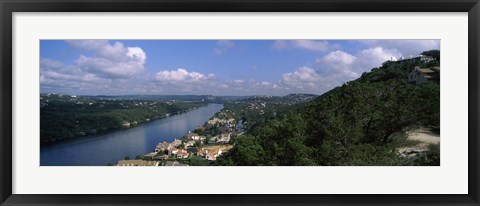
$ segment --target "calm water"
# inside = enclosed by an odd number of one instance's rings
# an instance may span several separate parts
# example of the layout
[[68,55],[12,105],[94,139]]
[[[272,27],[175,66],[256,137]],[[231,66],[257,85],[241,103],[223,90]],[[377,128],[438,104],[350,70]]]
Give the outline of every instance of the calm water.
[[82,138],[41,147],[40,162],[41,166],[104,166],[109,163],[116,164],[118,160],[122,159],[126,156],[130,156],[133,160],[138,155],[143,155],[154,151],[156,145],[160,142],[166,141],[170,142],[177,138],[181,137],[198,126],[203,124],[224,106],[220,104],[208,104],[208,105],[186,113],[169,117],[164,119],[157,120],[129,129],[106,134]]

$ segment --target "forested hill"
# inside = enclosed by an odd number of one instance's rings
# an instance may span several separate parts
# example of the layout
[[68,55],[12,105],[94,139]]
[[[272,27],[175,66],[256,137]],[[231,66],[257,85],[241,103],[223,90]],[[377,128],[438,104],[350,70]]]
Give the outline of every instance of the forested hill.
[[221,165],[438,165],[439,161],[438,149],[433,149],[425,155],[429,157],[412,160],[399,157],[395,150],[401,143],[403,135],[406,129],[417,126],[439,129],[440,121],[440,84],[433,82],[422,84],[413,84],[408,82],[408,75],[417,65],[421,68],[431,68],[439,65],[440,55],[439,51],[434,50],[422,53],[437,59],[428,63],[414,62],[395,62],[387,61],[380,67],[365,73],[356,80],[348,82],[321,96],[300,109],[293,109],[288,113],[257,127],[246,135],[234,139],[235,146],[232,151],[216,162]]
[[74,96],[59,94],[42,94],[40,97],[40,139],[42,144],[51,143],[63,140],[77,138],[85,136],[134,126],[152,120],[188,111],[206,105],[206,103],[200,102],[178,102],[168,101],[168,102],[149,100],[113,99],[105,99],[80,96]]

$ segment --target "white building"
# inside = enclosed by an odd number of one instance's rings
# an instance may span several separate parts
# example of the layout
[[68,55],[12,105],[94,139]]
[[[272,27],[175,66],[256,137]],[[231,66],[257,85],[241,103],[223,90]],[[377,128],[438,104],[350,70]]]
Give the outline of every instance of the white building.
[[424,63],[431,61],[435,59],[429,56],[421,55],[419,55],[417,56],[402,57],[394,62],[397,62],[395,63],[410,62],[426,62]]

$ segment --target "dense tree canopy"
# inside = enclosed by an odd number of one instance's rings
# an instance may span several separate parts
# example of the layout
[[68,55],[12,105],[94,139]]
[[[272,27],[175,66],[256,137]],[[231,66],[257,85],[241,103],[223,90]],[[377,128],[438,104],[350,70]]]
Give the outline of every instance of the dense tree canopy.
[[433,58],[438,61],[440,61],[440,51],[438,50],[428,50],[430,51],[425,51],[420,54],[424,55],[429,56]]
[[111,130],[123,128],[124,124],[128,123],[129,127],[155,119],[161,118],[168,114],[175,114],[205,105],[204,103],[182,103],[168,104],[160,101],[142,100],[113,100],[97,99],[82,97],[74,97],[66,95],[44,95],[41,100],[40,117],[40,137],[42,143],[47,143],[65,139],[69,139],[103,132]]
[[[277,114],[275,118],[260,123],[250,130],[249,135],[235,138],[235,146],[229,154],[219,160],[218,165],[410,165],[421,164],[417,162],[408,162],[398,157],[391,142],[391,136],[411,126],[440,127],[440,84],[432,82],[417,85],[408,82],[408,74],[416,67],[439,66],[438,61],[431,63],[417,63],[407,62],[403,63],[387,62],[380,67],[365,73],[358,79],[344,84],[321,96],[305,105]],[[423,160],[422,165],[436,164],[439,159],[437,153],[433,152],[430,159]],[[435,55],[435,51],[428,51],[428,55]]]

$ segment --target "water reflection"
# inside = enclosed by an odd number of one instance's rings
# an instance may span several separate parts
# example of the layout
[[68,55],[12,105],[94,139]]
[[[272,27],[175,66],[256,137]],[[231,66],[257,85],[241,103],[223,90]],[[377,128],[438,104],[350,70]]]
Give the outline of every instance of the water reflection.
[[153,151],[156,144],[163,141],[173,141],[173,139],[181,137],[191,130],[205,122],[224,107],[220,104],[208,104],[207,106],[182,114],[173,116],[163,119],[154,121],[129,129],[106,134],[82,138],[41,147],[40,156],[40,162],[41,166],[104,166],[110,163],[114,164],[119,160],[127,156],[134,158],[138,155],[142,155]]

